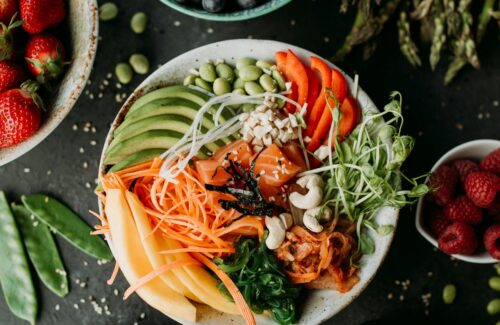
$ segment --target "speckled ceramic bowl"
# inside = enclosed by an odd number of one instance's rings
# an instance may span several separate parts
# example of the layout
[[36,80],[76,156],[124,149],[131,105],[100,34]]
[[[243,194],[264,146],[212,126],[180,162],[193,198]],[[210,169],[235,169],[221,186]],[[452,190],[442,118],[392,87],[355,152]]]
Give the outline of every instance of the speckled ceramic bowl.
[[[119,112],[109,132],[103,148],[104,154],[111,140],[115,128],[122,122],[123,118],[135,100],[144,94],[156,88],[170,84],[181,84],[189,69],[196,68],[208,59],[214,60],[223,59],[227,62],[234,64],[238,58],[250,56],[259,59],[274,60],[274,52],[290,49],[307,63],[311,55],[317,55],[304,49],[288,44],[274,41],[262,40],[239,39],[210,44],[187,52],[166,63],[152,74],[133,92]],[[336,291],[328,290],[313,290],[304,300],[302,312],[298,324],[307,325],[319,324],[330,318],[347,306],[363,291],[374,277],[388,252],[394,236],[394,232],[384,236],[380,236],[372,232],[371,234],[376,246],[375,254],[363,257],[361,261],[362,266],[359,273],[360,281],[349,292],[342,294]],[[239,316],[224,314],[220,313],[205,305],[198,305],[198,324],[243,324],[243,319]],[[397,226],[399,210],[388,208],[382,208],[375,217],[377,224]],[[364,112],[378,110],[365,92],[359,86],[357,99]],[[269,325],[275,324],[271,318],[261,315],[256,315],[257,323]],[[354,86],[352,78],[344,74],[352,90]],[[100,164],[99,172],[105,172],[103,168],[103,154]],[[102,213],[102,205],[99,201],[100,208]],[[341,71],[337,66],[330,65]]]
[[180,4],[174,0],[160,0],[161,2],[178,11],[190,16],[202,19],[214,21],[240,21],[255,18],[266,14],[276,10],[292,1],[293,0],[270,0],[254,8],[227,13],[210,13],[203,10],[191,7],[187,5]]
[[71,0],[67,1],[68,7],[68,24],[70,28],[70,39],[72,50],[67,52],[72,52],[71,64],[67,68],[66,72],[57,89],[50,98],[45,99],[47,111],[42,122],[41,128],[29,139],[15,146],[4,149],[0,149],[0,166],[1,166],[17,158],[32,149],[47,137],[62,121],[71,110],[82,92],[84,88],[91,71],[97,47],[98,25],[98,17],[96,0]]
[[[471,159],[479,161],[491,152],[499,148],[500,148],[500,140],[488,139],[480,139],[467,142],[453,148],[442,156],[434,165],[431,170],[432,173],[440,166],[451,162],[457,159]],[[438,247],[438,243],[437,239],[428,229],[425,218],[425,198],[420,198],[417,206],[415,224],[418,231],[424,238],[437,248]],[[469,255],[456,254],[452,256],[460,260],[471,263],[480,264],[489,264],[498,262],[485,251]]]

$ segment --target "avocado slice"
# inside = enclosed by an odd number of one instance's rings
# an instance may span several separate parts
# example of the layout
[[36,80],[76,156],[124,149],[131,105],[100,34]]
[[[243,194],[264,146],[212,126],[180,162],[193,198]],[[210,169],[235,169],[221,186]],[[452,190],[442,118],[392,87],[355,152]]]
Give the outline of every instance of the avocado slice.
[[150,92],[137,99],[131,107],[128,113],[131,113],[140,108],[140,107],[157,99],[164,98],[180,98],[188,100],[197,104],[201,106],[207,102],[210,97],[206,94],[194,89],[185,86],[179,85],[171,86],[158,89]]
[[[114,136],[116,136],[133,123],[151,117],[159,115],[172,114],[184,116],[192,121],[195,117],[200,107],[200,106],[188,100],[176,98],[165,98],[154,100],[144,105],[139,109],[132,113],[129,112],[126,116],[124,121],[114,130]],[[202,122],[203,127],[210,129],[214,127],[214,124],[211,118],[205,118]]]
[[[182,138],[183,134],[172,130],[150,130],[123,141],[115,146],[107,152],[104,162],[107,165],[117,164],[118,163],[129,156],[140,151],[148,149],[162,148],[166,150],[173,146]],[[209,154],[210,150],[203,146],[197,156],[204,159]]]
[[119,171],[126,168],[134,166],[139,164],[153,159],[156,157],[158,157],[166,151],[165,149],[146,149],[148,150],[139,151],[133,154],[122,160],[111,168],[110,168],[109,172],[114,172]]
[[[149,117],[131,124],[121,132],[115,135],[110,145],[108,150],[111,150],[122,141],[150,130],[170,130],[182,133],[187,133],[191,126],[193,120],[180,115],[168,114]],[[208,144],[206,147],[213,151],[225,145],[225,142],[217,140],[212,144]],[[208,129],[202,127],[201,131],[205,133]]]

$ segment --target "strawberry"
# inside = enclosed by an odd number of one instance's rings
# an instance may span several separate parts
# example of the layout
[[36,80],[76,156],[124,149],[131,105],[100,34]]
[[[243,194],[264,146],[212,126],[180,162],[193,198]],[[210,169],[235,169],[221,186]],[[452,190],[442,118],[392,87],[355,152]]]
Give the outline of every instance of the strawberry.
[[0,22],[4,22],[5,23],[9,22],[17,11],[17,1],[15,0],[0,0]]
[[64,0],[20,0],[19,4],[21,15],[21,19],[25,21],[23,27],[25,31],[31,34],[39,34],[47,30],[60,24],[64,19],[66,15]]
[[15,13],[8,26],[0,21],[0,60],[10,59],[12,58],[14,49],[13,50],[14,45],[12,32],[14,28],[21,26],[23,23],[23,21],[15,20],[16,16]]
[[433,190],[430,194],[430,199],[440,206],[443,206],[449,203],[454,197],[455,191],[456,191],[459,178],[458,173],[455,169],[450,167],[446,165],[441,165],[434,171],[430,177],[429,182],[429,187]]
[[57,37],[47,34],[40,35],[36,35],[31,37],[28,41],[25,52],[25,58],[27,62],[28,69],[37,79],[41,83],[56,79],[63,72],[64,48],[62,42]]
[[465,190],[468,196],[474,203],[476,205],[483,208],[487,208],[491,206],[495,200],[497,193],[500,189],[500,178],[494,174],[487,172],[480,171],[478,172],[473,172],[468,175],[466,179],[465,186]]
[[455,160],[452,164],[452,165],[457,171],[458,172],[461,183],[464,183],[467,176],[470,172],[475,171],[479,171],[479,167],[478,164],[470,160],[464,159],[460,159],[462,160]]
[[20,84],[27,79],[26,77],[26,73],[23,67],[17,64],[10,60],[0,61],[0,94],[8,90],[19,87]]
[[464,222],[468,223],[472,225],[477,225],[482,221],[483,217],[483,213],[482,209],[476,206],[466,195],[463,195],[458,197],[447,205],[445,206],[444,211],[444,215],[450,220],[456,222]]
[[486,171],[500,175],[500,147],[489,154],[480,162],[480,166],[482,170]]
[[31,82],[26,82],[19,88],[10,90],[0,95],[0,148],[6,148],[17,144],[25,140],[34,134],[39,129],[41,118],[40,106],[42,105],[38,97],[35,92],[38,86]]

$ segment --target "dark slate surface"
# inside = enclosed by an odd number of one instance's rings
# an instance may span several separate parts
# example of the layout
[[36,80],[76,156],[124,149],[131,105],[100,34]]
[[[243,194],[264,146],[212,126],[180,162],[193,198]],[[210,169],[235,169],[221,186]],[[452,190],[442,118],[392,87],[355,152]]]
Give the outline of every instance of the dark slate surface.
[[[88,209],[97,209],[96,200],[91,190],[97,171],[98,158],[109,126],[120,106],[114,98],[117,93],[130,93],[143,78],[136,77],[131,85],[117,91],[114,80],[103,92],[103,98],[99,99],[99,85],[114,68],[115,64],[135,52],[146,53],[155,67],[186,51],[211,42],[228,39],[249,37],[284,41],[304,47],[324,56],[331,56],[333,45],[338,46],[348,29],[351,17],[338,15],[338,4],[325,0],[310,1],[298,0],[280,10],[265,17],[246,22],[228,23],[214,23],[197,20],[175,12],[155,0],[129,1],[122,0],[119,4],[121,12],[117,20],[100,25],[101,41],[90,85],[86,88],[95,99],[83,94],[71,113],[53,134],[35,149],[18,160],[0,168],[0,188],[6,191],[11,200],[16,200],[23,194],[44,192],[61,199],[92,224],[96,221],[88,213]],[[411,176],[426,172],[443,153],[454,146],[469,140],[483,138],[500,138],[500,93],[500,45],[495,26],[488,32],[486,45],[480,47],[482,70],[465,69],[451,86],[444,88],[442,81],[445,65],[440,65],[437,73],[432,74],[429,67],[414,69],[407,63],[398,50],[394,27],[382,39],[372,60],[364,63],[358,51],[341,66],[350,74],[359,73],[361,84],[379,107],[385,104],[390,90],[402,91],[405,104],[406,131],[417,138],[415,150],[405,169]],[[496,273],[491,265],[476,265],[453,261],[447,256],[434,250],[414,229],[414,209],[404,209],[391,251],[375,279],[358,299],[327,324],[396,323],[470,323],[493,324],[500,319],[488,315],[485,309],[488,301],[499,295],[488,288],[487,279]],[[170,324],[174,323],[134,297],[123,303],[120,296],[127,287],[121,275],[112,288],[104,283],[114,269],[112,264],[101,265],[58,239],[71,282],[71,292],[64,300],[55,296],[36,282],[41,303],[38,324],[134,324]],[[142,36],[133,35],[128,26],[131,15],[138,10],[145,10],[151,19],[148,31]],[[455,283],[459,289],[456,303],[446,307],[441,301],[441,288],[448,283]],[[0,302],[0,324],[22,324],[8,312],[2,296]],[[88,121],[96,128],[96,133],[84,132],[83,128]],[[95,312],[89,298],[104,310],[101,317]],[[431,293],[429,308],[425,306],[422,296]],[[403,289],[399,281],[410,281],[407,290]],[[88,163],[88,169],[83,168],[84,161]],[[106,316],[105,305],[111,314]],[[119,295],[113,294],[116,287]]]

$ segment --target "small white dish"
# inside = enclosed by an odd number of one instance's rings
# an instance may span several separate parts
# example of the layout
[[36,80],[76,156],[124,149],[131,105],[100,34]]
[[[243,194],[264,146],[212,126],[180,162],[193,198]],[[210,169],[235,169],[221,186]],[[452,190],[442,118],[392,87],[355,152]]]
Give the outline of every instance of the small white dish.
[[[480,139],[464,143],[451,149],[440,158],[434,165],[431,170],[432,173],[441,165],[451,162],[457,159],[470,159],[479,161],[494,150],[500,148],[500,140],[488,139]],[[425,223],[424,210],[425,198],[421,197],[419,200],[416,212],[416,228],[421,235],[434,246],[438,249],[438,243],[436,239],[428,230]],[[471,255],[454,254],[453,257],[466,262],[478,264],[489,264],[499,262],[493,258],[486,252],[478,253]]]
[[63,25],[69,28],[70,47],[67,52],[72,53],[71,63],[67,68],[55,92],[47,98],[44,98],[45,106],[47,110],[43,115],[41,127],[32,137],[18,144],[11,147],[0,149],[0,166],[4,165],[16,159],[31,150],[51,134],[69,113],[76,103],[86,84],[91,72],[97,48],[98,28],[97,0],[70,0],[66,1],[67,17]]

